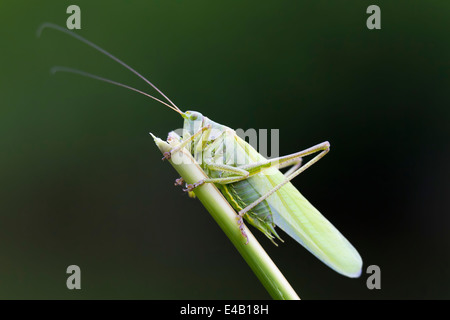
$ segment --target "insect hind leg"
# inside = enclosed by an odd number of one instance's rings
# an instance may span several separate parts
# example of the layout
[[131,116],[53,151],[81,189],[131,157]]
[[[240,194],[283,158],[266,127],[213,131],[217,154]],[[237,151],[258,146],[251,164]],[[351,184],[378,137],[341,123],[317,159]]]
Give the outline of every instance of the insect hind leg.
[[301,167],[302,163],[302,158],[301,158],[293,160],[293,163],[288,162],[288,163],[281,164],[278,168],[279,169],[281,169],[287,167],[292,166],[289,170],[284,173],[284,176],[287,177],[289,176],[299,168]]
[[[328,141],[322,143],[292,155],[282,157],[275,159],[270,160],[268,163],[277,164],[278,167],[283,166],[283,164],[291,163],[296,159],[301,159],[301,157],[315,153],[320,151],[320,153],[310,160],[304,165],[300,167],[293,172],[286,176],[286,179],[251,204],[249,205],[238,213],[241,217],[246,213],[273,194],[290,181],[318,161],[330,151],[330,145]],[[252,169],[246,168],[248,170]]]

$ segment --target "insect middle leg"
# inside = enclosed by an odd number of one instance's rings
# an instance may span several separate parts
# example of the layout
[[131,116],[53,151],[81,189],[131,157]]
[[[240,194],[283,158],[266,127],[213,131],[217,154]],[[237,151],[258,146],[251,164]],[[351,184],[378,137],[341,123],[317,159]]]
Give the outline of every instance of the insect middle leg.
[[[188,186],[190,191],[199,186],[205,183],[214,183],[225,184],[237,182],[246,179],[250,176],[249,172],[238,167],[234,167],[226,165],[214,164],[209,164],[207,169],[229,172],[236,174],[236,176],[224,178],[206,179],[201,180],[194,184]],[[283,163],[278,166],[279,169],[287,167],[292,166],[284,175],[287,177],[294,172],[301,166],[302,162],[302,158],[299,158]],[[178,185],[178,178],[177,183]]]
[[175,186],[182,186],[185,182],[183,178],[181,177],[177,179],[176,179],[174,183]]

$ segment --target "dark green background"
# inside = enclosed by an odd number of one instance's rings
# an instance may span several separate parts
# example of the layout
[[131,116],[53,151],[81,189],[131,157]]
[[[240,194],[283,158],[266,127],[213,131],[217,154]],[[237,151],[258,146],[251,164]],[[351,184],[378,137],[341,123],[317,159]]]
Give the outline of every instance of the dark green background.
[[[172,185],[177,173],[162,159],[148,132],[164,137],[170,130],[182,127],[182,119],[175,113],[143,96],[100,82],[70,74],[50,75],[49,70],[54,65],[72,66],[153,92],[143,82],[98,52],[57,31],[47,29],[39,40],[35,32],[42,22],[52,22],[65,26],[67,5],[79,4],[82,14],[82,30],[77,32],[118,56],[155,82],[180,108],[200,111],[214,120],[234,128],[280,128],[282,154],[293,153],[328,139],[332,145],[331,153],[293,182],[358,249],[364,261],[363,273],[360,279],[347,279],[328,268],[284,234],[285,243],[276,248],[259,232],[258,238],[302,299],[394,299],[450,298],[450,151],[449,147],[450,103],[450,2],[446,1],[65,1],[1,1],[0,14],[0,298],[239,299],[267,299],[268,294],[204,208]],[[82,290],[72,292],[66,288],[66,267],[74,263],[82,267]],[[381,6],[382,30],[366,29],[366,9],[371,3]],[[372,263],[381,267],[381,290],[367,290],[365,269]]]

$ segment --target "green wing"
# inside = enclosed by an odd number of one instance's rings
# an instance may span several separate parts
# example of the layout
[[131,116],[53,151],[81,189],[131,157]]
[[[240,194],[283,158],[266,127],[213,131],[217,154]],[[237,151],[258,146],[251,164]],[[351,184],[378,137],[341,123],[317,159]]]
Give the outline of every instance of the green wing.
[[[336,271],[349,277],[360,277],[362,265],[362,260],[358,252],[351,244],[291,183],[284,186],[275,194],[269,197],[267,201],[272,210],[274,223],[290,236],[301,244],[323,262]],[[273,169],[279,172],[266,173],[264,178],[267,179],[267,183],[274,187],[285,180],[284,174],[275,169]]]
[[[266,199],[272,210],[273,218],[274,223],[290,236],[301,244],[324,263],[336,271],[348,277],[360,277],[362,265],[362,260],[358,252],[344,236],[290,183],[288,183]],[[276,168],[271,168],[247,179],[262,196],[276,186],[285,180],[285,176]],[[247,143],[235,135],[236,142],[239,146]],[[256,155],[252,152],[246,152],[251,154],[248,158],[263,158],[255,151]]]

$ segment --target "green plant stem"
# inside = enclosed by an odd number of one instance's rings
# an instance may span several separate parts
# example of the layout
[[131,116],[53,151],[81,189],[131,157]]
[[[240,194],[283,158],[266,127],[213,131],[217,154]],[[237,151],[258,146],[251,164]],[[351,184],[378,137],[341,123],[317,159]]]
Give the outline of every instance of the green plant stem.
[[[222,229],[248,264],[260,281],[272,297],[277,300],[296,300],[300,299],[283,275],[249,230],[245,227],[245,231],[248,237],[248,244],[246,244],[246,240],[239,229],[237,221],[237,214],[220,192],[213,184],[207,183],[195,189],[195,194]],[[186,149],[183,149],[175,154],[169,161],[186,183],[192,184],[208,177]],[[162,153],[169,151],[174,147],[166,142],[152,135],[156,144]]]

